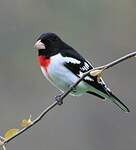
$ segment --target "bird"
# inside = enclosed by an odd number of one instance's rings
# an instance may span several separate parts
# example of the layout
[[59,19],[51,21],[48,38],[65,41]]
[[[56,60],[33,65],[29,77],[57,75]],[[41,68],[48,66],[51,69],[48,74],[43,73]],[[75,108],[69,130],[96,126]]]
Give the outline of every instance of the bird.
[[[46,79],[52,83],[55,87],[59,89],[62,93],[66,91],[82,77],[85,72],[89,71],[94,68],[92,64],[88,61],[76,50],[68,44],[61,38],[55,33],[49,32],[45,33],[43,33],[39,36],[34,45],[34,47],[38,53],[38,59],[40,66],[42,72]],[[117,98],[107,86],[103,80],[101,76],[99,80],[97,80],[97,76],[93,76],[90,74],[84,78],[70,93],[70,95],[75,96],[79,96],[83,95],[87,93],[96,96],[102,100],[114,103],[115,104],[123,111],[125,112],[129,112],[130,110],[118,97]],[[60,105],[63,103],[58,100],[58,104]]]

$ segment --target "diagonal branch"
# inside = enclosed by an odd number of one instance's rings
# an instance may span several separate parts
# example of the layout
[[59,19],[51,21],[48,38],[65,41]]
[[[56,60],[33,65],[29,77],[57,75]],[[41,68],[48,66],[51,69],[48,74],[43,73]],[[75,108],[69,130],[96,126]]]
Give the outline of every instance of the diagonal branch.
[[[67,91],[61,96],[60,100],[62,100],[77,86],[87,75],[91,74],[92,76],[96,76],[100,75],[103,71],[112,67],[132,57],[136,56],[136,51],[131,53],[130,53],[112,62],[102,66],[94,68],[83,74],[84,75],[80,78],[79,79],[74,85],[70,87],[68,91]],[[26,127],[22,129],[13,136],[11,138],[4,140],[0,143],[1,146],[3,146],[11,141],[21,134],[23,133],[36,124],[51,110],[59,103],[56,101],[52,103],[52,104],[42,111],[42,112],[36,119],[31,122],[31,124]]]

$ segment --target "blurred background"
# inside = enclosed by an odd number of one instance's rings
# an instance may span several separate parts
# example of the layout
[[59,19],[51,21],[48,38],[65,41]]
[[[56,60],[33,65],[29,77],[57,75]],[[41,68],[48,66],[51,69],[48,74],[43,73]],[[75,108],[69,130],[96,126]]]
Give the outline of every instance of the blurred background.
[[[71,45],[96,66],[102,65],[135,50],[136,46],[136,0],[130,0],[64,0],[1,0],[0,3],[0,131],[3,135],[8,129],[18,127],[21,120],[28,117],[31,113],[33,119],[45,108],[53,102],[52,97],[58,94],[58,90],[52,86],[49,82],[45,80],[40,70],[37,60],[37,53],[34,49],[33,46],[38,36],[44,32],[54,32],[61,36],[65,41]],[[136,80],[136,60],[133,58],[105,72],[104,79],[107,84],[120,99],[130,108],[131,112],[127,114],[120,111],[114,104],[104,103],[99,98],[89,95],[85,95],[81,97],[74,97],[68,96],[65,101],[63,106],[54,108],[42,121],[27,132],[8,144],[6,149],[13,150],[38,150],[89,150],[120,150],[135,149],[136,145],[136,100],[135,96]]]

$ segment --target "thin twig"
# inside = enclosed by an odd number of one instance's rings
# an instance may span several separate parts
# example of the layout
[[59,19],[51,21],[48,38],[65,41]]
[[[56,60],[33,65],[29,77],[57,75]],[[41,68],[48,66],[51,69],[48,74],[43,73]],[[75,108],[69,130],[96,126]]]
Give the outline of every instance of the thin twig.
[[[102,66],[94,68],[87,72],[83,74],[84,75],[80,78],[79,79],[74,85],[70,87],[68,91],[67,91],[61,96],[60,100],[62,100],[77,86],[87,75],[92,74],[90,73],[96,70],[100,70],[105,71],[103,70],[108,69],[130,58],[136,56],[136,51],[131,53],[130,53],[112,62]],[[13,140],[14,139],[18,136],[23,133],[30,128],[40,121],[47,113],[55,107],[58,103],[56,100],[55,102],[54,102],[49,106],[45,109],[43,111],[36,119],[32,121],[32,123],[28,126],[22,129],[18,132],[17,133],[17,134],[10,138],[6,140],[4,140],[4,141],[1,145],[1,146],[6,144]]]
[[5,140],[3,144],[6,144],[15,138],[19,135],[21,134],[30,128],[41,120],[45,115],[45,114],[55,107],[57,105],[57,101],[55,101],[55,102],[50,105],[50,106],[45,109],[44,110],[36,119],[32,121],[32,123],[28,126],[22,129],[18,132],[16,133],[18,134],[16,134],[12,137],[6,140]]
[[117,59],[116,60],[109,63],[103,66],[98,67],[95,69],[98,69],[101,68],[99,69],[103,68],[108,69],[122,62],[123,62],[123,61],[136,56],[136,51],[133,52],[128,54]]

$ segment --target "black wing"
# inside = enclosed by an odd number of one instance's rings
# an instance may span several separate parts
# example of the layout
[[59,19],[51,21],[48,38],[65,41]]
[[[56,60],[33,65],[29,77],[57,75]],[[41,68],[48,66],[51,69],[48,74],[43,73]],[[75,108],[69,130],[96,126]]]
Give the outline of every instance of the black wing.
[[[67,57],[66,58],[67,61],[68,59],[70,60],[65,62],[64,66],[66,67],[78,77],[80,78],[82,75],[84,73],[94,68],[93,67],[88,61],[87,61],[77,52],[73,49],[71,48],[72,49],[67,49],[63,50],[66,52],[64,54],[62,50],[61,54],[63,57]],[[98,83],[97,79],[98,78],[90,75],[89,75],[85,77],[84,80],[85,82],[99,90],[107,94],[108,94],[107,89],[105,84],[101,79],[99,83]],[[73,61],[70,61],[72,57]]]
[[[64,65],[71,71],[76,75],[79,77],[80,77],[80,74],[83,73],[84,73],[92,69],[93,67],[90,63],[85,60],[79,53],[72,48],[68,49],[66,49],[62,51],[61,50],[61,55],[66,58],[66,61]],[[70,60],[73,59],[73,61]]]

